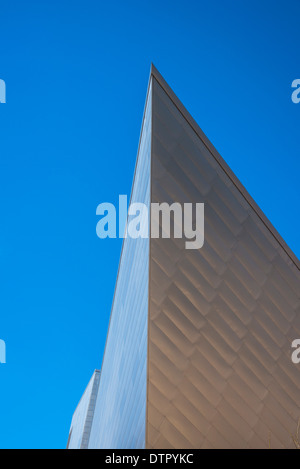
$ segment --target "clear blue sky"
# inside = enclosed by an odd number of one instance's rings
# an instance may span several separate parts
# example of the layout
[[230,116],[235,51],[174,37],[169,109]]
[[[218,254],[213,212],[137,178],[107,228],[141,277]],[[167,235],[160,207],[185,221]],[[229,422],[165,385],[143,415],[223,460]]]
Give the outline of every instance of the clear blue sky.
[[101,365],[121,246],[121,240],[101,240],[96,237],[96,206],[102,202],[117,202],[119,194],[129,194],[132,180],[150,65],[152,61],[295,253],[300,256],[299,233],[300,105],[291,102],[291,82],[300,76],[299,56],[300,16],[300,0],[186,1],[166,0],[138,1],[67,0],[3,1],[0,6],[0,78],[7,82],[7,105],[0,104],[0,337],[7,343],[7,365],[0,365],[0,448],[62,448],[66,445],[72,413],[94,369]]

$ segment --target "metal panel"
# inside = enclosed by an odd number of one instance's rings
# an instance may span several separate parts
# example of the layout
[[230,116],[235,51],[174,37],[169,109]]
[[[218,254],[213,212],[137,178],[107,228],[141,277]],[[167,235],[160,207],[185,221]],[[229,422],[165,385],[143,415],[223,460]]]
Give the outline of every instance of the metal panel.
[[148,362],[147,429],[147,448],[267,448],[270,440],[272,448],[293,447],[291,436],[295,432],[300,414],[300,369],[291,362],[291,342],[300,336],[300,279],[299,262],[189,115],[156,70],[152,67],[152,139],[151,202],[205,202],[205,244],[201,250],[191,251],[185,249],[183,239],[150,239],[150,296]]

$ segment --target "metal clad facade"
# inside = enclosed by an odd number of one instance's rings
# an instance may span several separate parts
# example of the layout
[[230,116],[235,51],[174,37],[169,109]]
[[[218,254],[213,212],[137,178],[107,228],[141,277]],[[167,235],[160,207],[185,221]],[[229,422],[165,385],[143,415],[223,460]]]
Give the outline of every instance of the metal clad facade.
[[[292,342],[300,337],[300,263],[154,67],[152,67],[140,141],[131,201],[145,203],[149,209],[151,203],[205,203],[205,243],[199,251],[185,249],[186,239],[126,239],[123,245],[99,387],[89,440],[89,448],[152,448],[156,449],[189,448],[292,448],[300,413],[300,366],[292,363]],[[82,421],[75,412],[70,438],[73,443],[83,430]],[[88,391],[82,401],[86,407]]]
[[300,273],[298,267],[244,195],[212,153],[206,141],[200,138],[164,87],[154,77],[152,85],[152,139],[151,202],[205,203],[205,243],[201,250],[185,250],[184,239],[150,239],[150,301],[149,324],[147,425],[147,448],[269,448],[293,447],[291,434],[295,433],[300,415],[300,369],[291,362],[291,342],[300,336]]

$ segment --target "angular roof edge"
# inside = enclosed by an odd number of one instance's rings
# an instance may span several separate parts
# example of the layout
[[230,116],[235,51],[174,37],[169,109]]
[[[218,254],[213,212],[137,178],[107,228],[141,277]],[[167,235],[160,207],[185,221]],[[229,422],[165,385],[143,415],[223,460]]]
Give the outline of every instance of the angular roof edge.
[[150,78],[154,77],[167,94],[182,115],[190,125],[216,161],[225,172],[229,178],[252,208],[266,227],[271,233],[294,264],[300,271],[300,261],[281,236],[245,188],[207,137],[196,122],[175,94],[171,88],[153,64],[151,64]]

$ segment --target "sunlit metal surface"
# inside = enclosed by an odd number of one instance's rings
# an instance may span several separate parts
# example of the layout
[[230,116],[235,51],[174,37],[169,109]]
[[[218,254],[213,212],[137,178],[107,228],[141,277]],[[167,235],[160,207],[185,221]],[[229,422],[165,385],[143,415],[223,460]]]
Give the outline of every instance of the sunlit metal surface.
[[184,250],[184,240],[152,239],[150,246],[150,308],[149,331],[149,381],[147,411],[147,448],[269,448],[293,447],[291,434],[295,433],[300,415],[300,369],[291,362],[291,341],[300,336],[300,283],[299,262],[291,252],[210,144],[156,71],[153,80],[152,157],[151,202],[205,202],[205,245],[198,251]]

